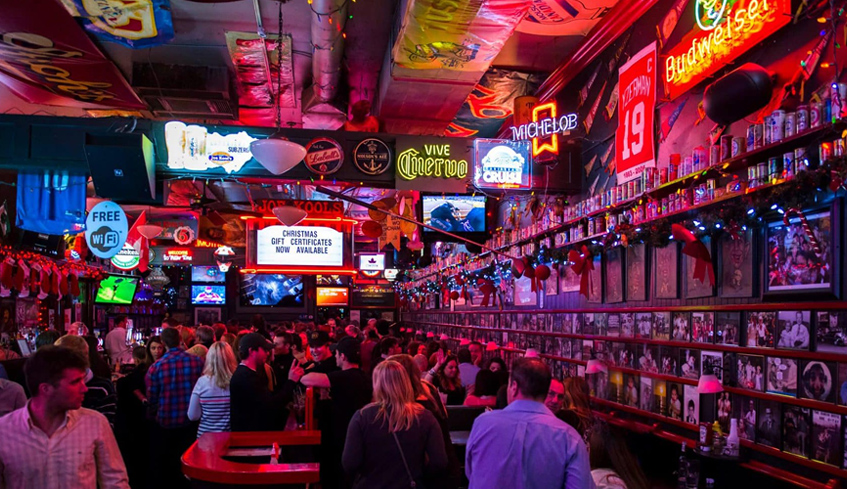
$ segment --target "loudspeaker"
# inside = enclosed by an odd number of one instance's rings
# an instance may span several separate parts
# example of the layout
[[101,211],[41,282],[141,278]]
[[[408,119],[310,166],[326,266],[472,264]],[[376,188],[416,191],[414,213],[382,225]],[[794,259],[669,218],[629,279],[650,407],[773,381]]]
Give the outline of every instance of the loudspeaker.
[[766,106],[770,101],[773,89],[773,80],[771,74],[761,66],[751,63],[746,63],[737,69],[722,77],[706,87],[704,95],[704,108],[707,115],[710,119],[719,124],[726,125],[742,119],[752,113]]
[[98,196],[118,202],[150,203],[156,200],[155,185],[155,169],[153,143],[144,135],[139,133],[121,133],[97,134],[87,133],[85,137],[85,153],[96,192]]

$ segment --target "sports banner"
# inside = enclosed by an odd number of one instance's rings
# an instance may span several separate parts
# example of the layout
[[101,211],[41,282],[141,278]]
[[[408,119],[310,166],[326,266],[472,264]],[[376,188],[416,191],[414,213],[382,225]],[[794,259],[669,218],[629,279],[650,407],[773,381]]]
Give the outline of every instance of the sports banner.
[[621,184],[639,178],[645,168],[655,167],[654,117],[656,100],[657,43],[654,42],[639,52],[619,69],[619,116],[615,147],[617,170],[617,183]]

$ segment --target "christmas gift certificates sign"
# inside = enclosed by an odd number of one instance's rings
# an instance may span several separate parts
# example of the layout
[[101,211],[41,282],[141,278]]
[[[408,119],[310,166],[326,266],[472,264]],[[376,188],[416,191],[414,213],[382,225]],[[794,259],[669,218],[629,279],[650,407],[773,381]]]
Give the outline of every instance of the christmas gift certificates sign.
[[257,231],[256,246],[257,265],[274,266],[302,266],[339,267],[344,265],[344,236],[342,232],[327,227],[281,226],[270,226]]
[[616,153],[617,183],[622,184],[640,177],[645,168],[655,167],[654,116],[656,99],[657,61],[656,43],[654,42],[639,52],[619,70],[619,120],[616,135]]

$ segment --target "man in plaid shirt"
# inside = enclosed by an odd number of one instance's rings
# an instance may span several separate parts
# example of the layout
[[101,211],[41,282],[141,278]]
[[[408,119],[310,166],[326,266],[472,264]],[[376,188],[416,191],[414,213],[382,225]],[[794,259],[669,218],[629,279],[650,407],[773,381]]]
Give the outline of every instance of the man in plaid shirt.
[[188,487],[187,481],[181,473],[180,457],[190,446],[196,438],[196,426],[189,420],[187,415],[190,397],[196,382],[202,374],[204,363],[202,359],[187,353],[180,347],[181,339],[180,332],[175,328],[165,328],[160,335],[167,350],[163,356],[149,368],[146,377],[147,392],[150,409],[154,412],[157,426],[154,436],[154,472],[160,472],[162,479],[181,487]]

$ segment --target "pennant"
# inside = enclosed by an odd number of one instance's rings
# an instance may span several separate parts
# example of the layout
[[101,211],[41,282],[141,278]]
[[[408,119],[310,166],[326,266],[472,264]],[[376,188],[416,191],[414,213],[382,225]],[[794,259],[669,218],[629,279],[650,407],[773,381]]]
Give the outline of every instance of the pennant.
[[708,277],[710,286],[715,285],[715,275],[710,253],[707,247],[690,231],[681,225],[677,224],[672,224],[672,233],[674,240],[678,241],[683,243],[682,253],[696,259],[693,278],[704,284]]
[[[382,233],[378,241],[378,246],[381,251],[386,245],[391,244],[398,251],[400,250],[401,226],[402,220],[387,213],[385,219],[382,224]],[[392,210],[392,212],[397,213],[398,209],[396,205]]]
[[689,97],[685,97],[680,100],[667,120],[662,121],[661,128],[661,135],[660,142],[664,143],[668,136],[679,117]]
[[662,20],[661,24],[656,26],[657,32],[657,36],[659,40],[660,50],[664,46],[676,27],[688,2],[688,0],[677,0]]
[[584,86],[579,90],[579,99],[578,108],[582,107],[582,106],[587,99],[591,89],[595,81],[599,74],[600,68],[599,63],[591,76]]
[[7,202],[5,200],[0,208],[0,238],[5,238],[9,234],[10,230],[10,223],[6,206]]
[[606,120],[611,120],[616,110],[619,99],[619,80],[613,88],[609,101],[605,108],[606,116]]
[[590,159],[588,164],[584,166],[586,178],[590,175],[590,174],[595,164],[597,163],[599,156],[598,154],[594,154],[594,156]]
[[[593,126],[594,120],[600,105],[602,97],[598,96],[591,108],[588,114],[583,121],[586,132],[586,134],[590,133],[591,127]],[[600,91],[600,95],[604,93],[608,82],[608,79],[603,85]]]

